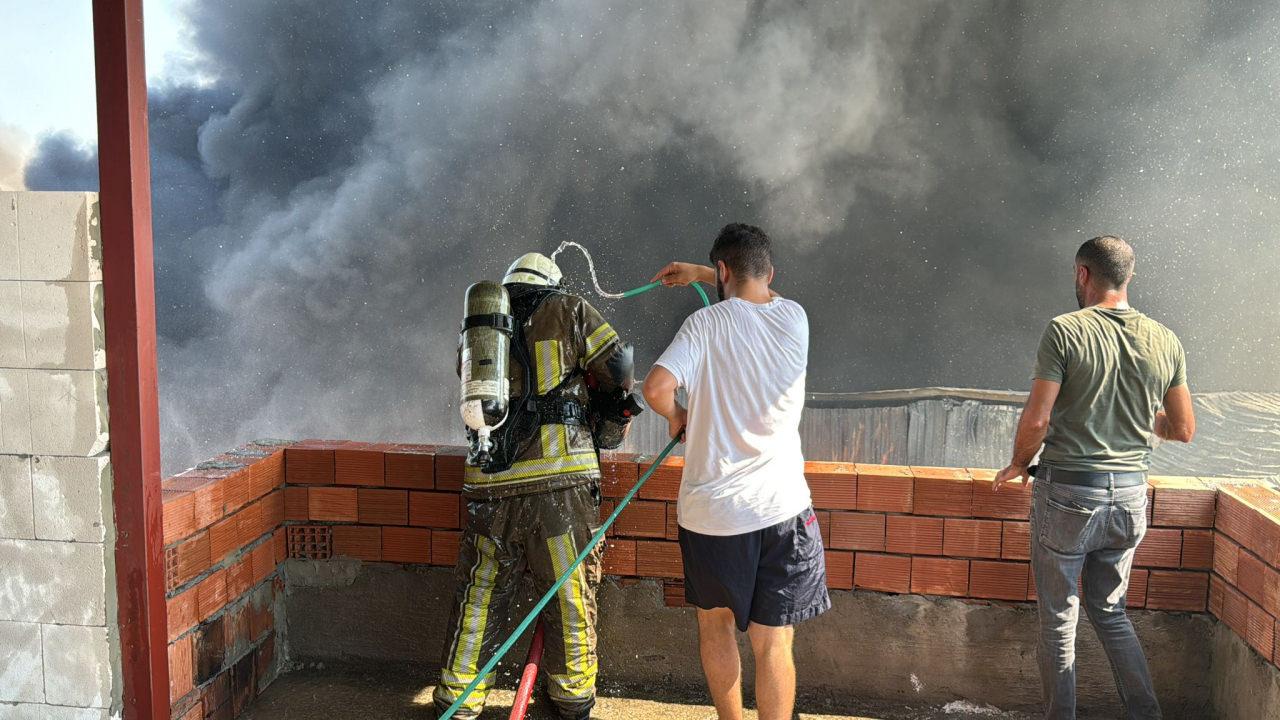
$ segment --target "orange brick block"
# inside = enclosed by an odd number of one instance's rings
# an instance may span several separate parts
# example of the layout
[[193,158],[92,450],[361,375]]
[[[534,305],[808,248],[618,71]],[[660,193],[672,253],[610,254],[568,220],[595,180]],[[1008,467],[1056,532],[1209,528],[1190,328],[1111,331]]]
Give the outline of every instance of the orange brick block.
[[210,527],[208,531],[210,559],[211,564],[215,565],[220,564],[227,555],[241,547],[240,530],[240,517],[243,513],[238,513],[222,520]]
[[335,459],[334,450],[317,448],[290,447],[285,449],[285,478],[287,484],[330,485],[334,483],[335,475]]
[[193,689],[194,664],[193,653],[193,636],[189,634],[168,646],[168,658],[170,682],[170,703],[175,703]]
[[384,526],[382,530],[382,560],[388,562],[419,564],[431,563],[431,530],[423,528]]
[[1181,564],[1182,531],[1177,529],[1161,528],[1149,528],[1137,549],[1134,558],[1134,564],[1140,567],[1169,568],[1179,568]]
[[240,597],[249,591],[253,586],[255,581],[252,560],[252,553],[244,556],[238,561],[229,566],[226,570],[226,581],[228,598],[233,600]]
[[975,560],[970,563],[970,575],[969,592],[972,597],[987,599],[1018,601],[1027,600],[1029,565],[1025,563]]
[[1148,482],[1154,489],[1152,520],[1156,526],[1187,528],[1213,528],[1216,507],[1217,492],[1196,477],[1170,477],[1152,476]]
[[1027,520],[1030,515],[1032,491],[1031,483],[1015,483],[1007,484],[998,491],[993,490],[996,470],[968,468],[967,470],[974,479],[973,496],[973,516],[979,518],[1018,520]]
[[1261,607],[1249,601],[1247,613],[1246,640],[1251,647],[1265,658],[1272,658],[1274,649],[1273,645],[1275,633],[1275,618],[1268,613]]
[[409,510],[408,490],[372,488],[359,488],[357,494],[359,522],[363,524],[384,525],[408,525]]
[[415,452],[402,448],[384,453],[384,483],[386,487],[408,489],[433,489],[435,485],[435,456],[429,452]]
[[225,571],[221,570],[215,572],[195,586],[194,591],[196,593],[198,618],[202,622],[210,617],[224,606],[228,600]]
[[253,486],[253,474],[250,468],[245,468],[226,477],[223,481],[223,496],[225,512],[232,513],[246,505],[254,498],[258,496],[252,492]]
[[927,515],[969,518],[973,515],[973,483],[966,470],[955,468],[925,467],[912,466],[911,471],[914,477],[912,512],[917,515]]
[[805,463],[805,476],[809,486],[814,507],[825,510],[853,510],[857,508],[858,471],[853,463],[809,461]]
[[1214,543],[1213,560],[1213,570],[1234,586],[1237,580],[1237,570],[1240,547],[1223,534],[1215,532],[1213,536]]
[[637,541],[636,556],[636,573],[642,577],[650,577],[679,579],[683,578],[683,568],[679,544],[665,541]]
[[1009,560],[1030,560],[1030,522],[1002,521],[1001,559]]
[[969,561],[948,558],[913,557],[911,571],[911,592],[917,594],[953,596],[966,596],[969,591]]
[[384,486],[384,453],[380,450],[370,449],[367,445],[348,448],[335,449],[335,483],[341,485]]
[[163,544],[168,545],[194,534],[197,530],[194,512],[194,495],[187,491],[167,489],[162,489],[162,508]]
[[854,569],[854,587],[884,592],[897,593],[910,593],[911,583],[911,570],[912,558],[905,556],[860,552],[856,554]]
[[356,488],[322,487],[312,487],[309,491],[308,501],[309,515],[312,520],[342,522],[354,522],[358,520],[358,508]]
[[298,521],[305,522],[309,520],[309,490],[305,487],[286,487],[284,491],[285,507],[285,520],[290,521]]
[[944,519],[938,518],[891,515],[886,518],[886,550],[891,553],[899,553],[913,555],[940,555],[943,551]]
[[602,495],[607,498],[621,498],[633,487],[637,480],[639,472],[636,463],[637,455],[625,453],[609,453],[603,457],[600,464],[602,477],[601,482]]
[[[831,528],[831,511],[815,510],[814,513],[817,520],[824,547],[831,547],[831,542],[830,530]],[[678,539],[678,537],[669,535],[668,539]]]
[[1215,534],[1212,530],[1194,529],[1183,530],[1183,541],[1181,567],[1188,569],[1211,569],[1213,565],[1214,538]]
[[[252,498],[259,497],[284,486],[284,454],[283,450],[278,450],[251,463],[247,469],[249,474],[249,491]],[[230,491],[228,491],[228,501],[230,501]]]
[[461,496],[455,493],[422,491],[408,493],[408,521],[410,525],[446,529],[460,528]]
[[436,452],[434,460],[435,477],[434,482],[436,490],[449,491],[461,491],[463,486],[466,450],[462,448],[442,448]]
[[382,557],[382,544],[381,529],[377,527],[341,525],[333,527],[333,551],[335,555],[350,557],[366,561],[380,561]]
[[1146,607],[1150,609],[1202,612],[1206,609],[1208,589],[1208,575],[1202,572],[1167,570],[1152,570],[1149,574]]
[[225,512],[223,484],[221,477],[208,477],[201,471],[191,470],[165,481],[164,487],[174,490],[186,490],[193,494],[193,513],[197,528],[206,528],[222,518]]
[[431,561],[432,565],[452,566],[456,565],[462,535],[461,531],[439,530],[432,530],[431,539]]
[[834,512],[829,515],[831,528],[829,546],[838,549],[861,550],[876,552],[883,552],[886,548],[886,516],[878,513],[846,512]]
[[275,571],[276,567],[274,543],[270,540],[261,543],[252,550],[250,557],[254,574],[254,585],[263,581]]
[[614,526],[617,534],[622,536],[656,538],[665,538],[667,534],[667,503],[656,501],[633,500],[620,514]]
[[166,608],[168,635],[168,640],[171,642],[191,629],[199,622],[197,593],[192,589],[166,600]]
[[[678,493],[684,465],[684,457],[676,456],[668,456],[663,462],[653,473],[639,491],[639,498],[653,500],[674,501],[678,500]],[[652,466],[651,462],[639,463],[638,472],[642,474]]]
[[635,576],[637,572],[637,555],[636,540],[611,540],[605,541],[605,549],[603,555],[603,572],[610,575],[623,576]]
[[166,570],[167,588],[171,590],[185,584],[207,570],[211,564],[210,545],[207,531],[192,537],[167,550],[166,555]]
[[857,493],[857,509],[865,511],[875,511],[901,513],[911,513],[913,504],[913,478],[910,468],[901,466],[873,465],[858,464],[857,469],[858,474]]
[[1130,608],[1142,608],[1146,606],[1147,592],[1150,571],[1145,569],[1136,569],[1131,567],[1126,598],[1126,605]]
[[837,550],[826,550],[825,555],[826,579],[827,587],[833,589],[852,590],[854,586],[853,570],[855,556],[853,552]]
[[946,518],[944,528],[944,537],[943,554],[954,557],[1001,558],[1002,524],[1000,520],[979,520]]
[[1259,603],[1264,602],[1266,591],[1266,575],[1267,565],[1257,556],[1245,549],[1241,549],[1237,563],[1237,581],[1235,585],[1244,595],[1253,601]]

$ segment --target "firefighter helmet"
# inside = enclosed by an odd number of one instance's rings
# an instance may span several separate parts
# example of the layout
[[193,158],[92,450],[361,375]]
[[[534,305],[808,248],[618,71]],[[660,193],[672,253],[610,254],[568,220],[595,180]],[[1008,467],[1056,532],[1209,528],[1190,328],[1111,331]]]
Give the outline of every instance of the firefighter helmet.
[[540,253],[533,252],[523,255],[511,264],[502,280],[503,284],[524,284],[544,286],[558,286],[562,277],[561,271],[554,261]]

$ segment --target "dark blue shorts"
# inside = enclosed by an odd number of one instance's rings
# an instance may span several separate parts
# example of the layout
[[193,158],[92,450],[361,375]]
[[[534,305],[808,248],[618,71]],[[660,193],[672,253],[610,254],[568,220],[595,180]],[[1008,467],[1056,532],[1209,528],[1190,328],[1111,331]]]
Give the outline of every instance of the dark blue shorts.
[[774,627],[792,625],[816,616],[830,608],[830,600],[827,592],[824,551],[818,521],[810,507],[795,517],[755,532],[728,536],[703,535],[680,527],[679,537],[684,569],[686,602],[703,609],[731,608],[740,631],[747,630],[749,622]]

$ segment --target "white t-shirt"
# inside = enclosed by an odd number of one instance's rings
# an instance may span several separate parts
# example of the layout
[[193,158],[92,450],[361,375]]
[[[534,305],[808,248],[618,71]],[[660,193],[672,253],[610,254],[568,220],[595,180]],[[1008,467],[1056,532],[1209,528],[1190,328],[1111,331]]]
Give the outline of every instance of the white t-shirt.
[[799,427],[804,404],[809,329],[806,313],[798,303],[778,297],[764,305],[733,298],[691,314],[656,364],[669,370],[689,395],[684,469],[678,502],[678,524],[696,533],[722,536],[753,532],[795,516],[810,506],[810,493],[805,479]]

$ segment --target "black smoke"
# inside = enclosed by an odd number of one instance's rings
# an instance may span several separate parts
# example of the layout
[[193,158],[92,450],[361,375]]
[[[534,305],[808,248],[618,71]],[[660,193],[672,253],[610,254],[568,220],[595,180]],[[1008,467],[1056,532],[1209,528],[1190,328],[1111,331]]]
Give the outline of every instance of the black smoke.
[[[1051,315],[1073,309],[1070,257],[1083,239],[1109,231],[1131,239],[1139,255],[1133,302],[1177,331],[1188,348],[1193,389],[1280,389],[1277,216],[1280,212],[1279,7],[1186,2],[1130,4],[792,2],[600,3],[588,0],[525,3],[394,0],[336,3],[239,1],[195,4],[189,13],[212,86],[157,88],[152,92],[152,140],[165,466],[176,468],[254,435],[448,440],[456,431],[452,360],[462,291],[471,281],[497,276],[517,254],[572,239],[593,248],[606,288],[638,286],[669,259],[703,260],[717,228],[729,220],[762,224],[776,239],[779,290],[805,304],[812,322],[810,390],[839,391],[934,385],[1024,388],[1039,331]],[[696,301],[692,294],[665,292],[602,306],[648,363]],[[47,141],[26,173],[30,187],[88,187],[82,163]],[[562,262],[572,284],[586,291],[585,262],[570,256]]]

